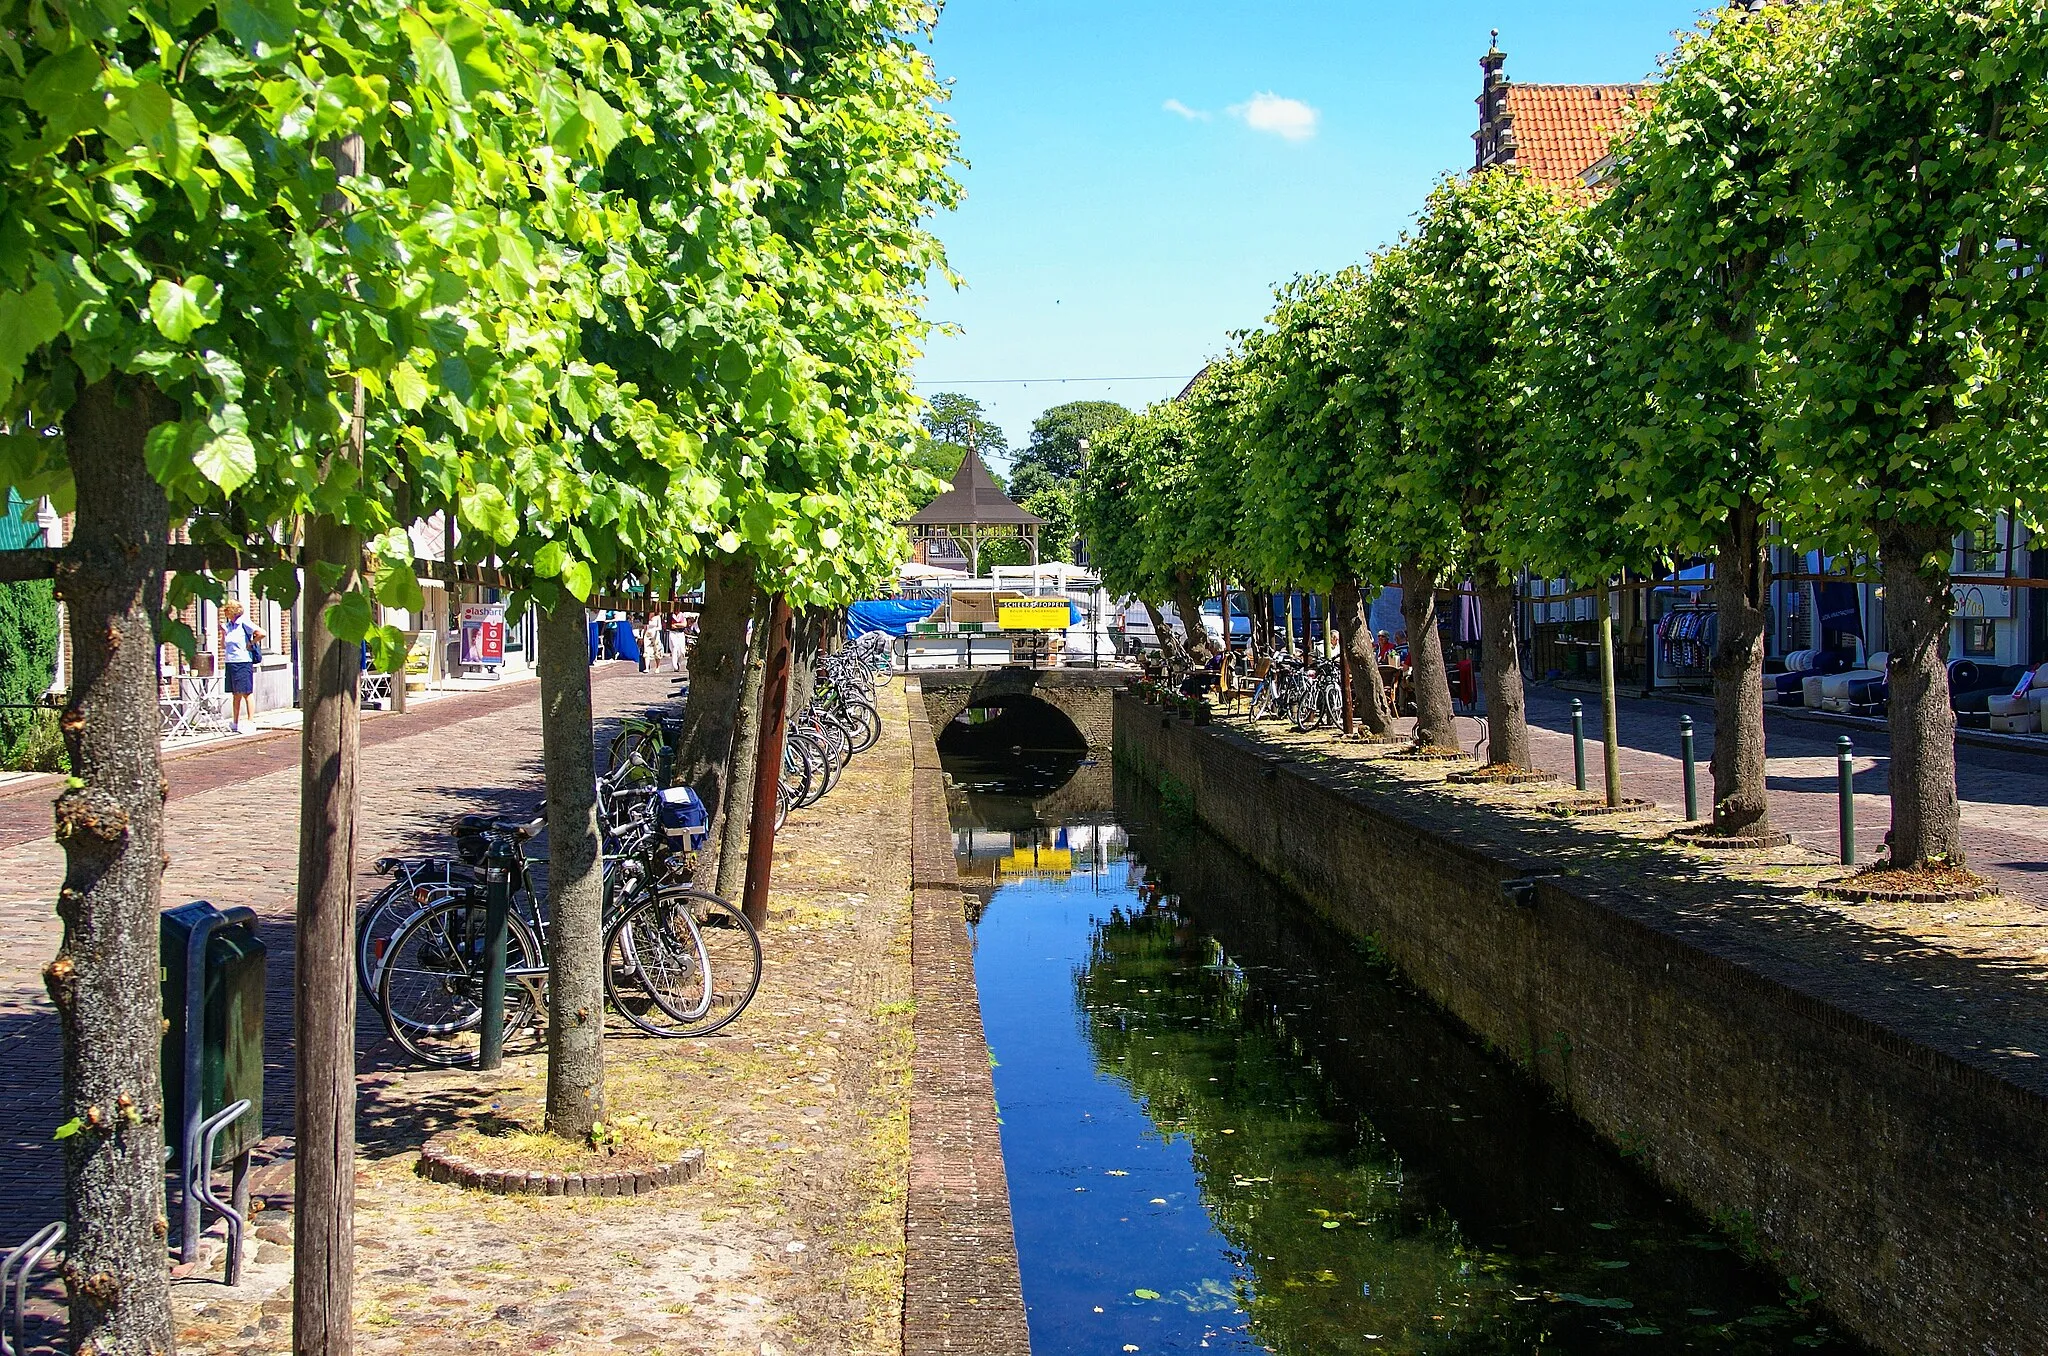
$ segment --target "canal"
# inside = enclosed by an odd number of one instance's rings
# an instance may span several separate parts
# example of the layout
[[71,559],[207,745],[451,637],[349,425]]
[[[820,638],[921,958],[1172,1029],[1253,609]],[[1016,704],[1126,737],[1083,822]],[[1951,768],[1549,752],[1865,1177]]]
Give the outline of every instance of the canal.
[[1041,1356],[1087,1353],[1269,1352],[1295,1356],[1347,1353],[1859,1352],[1803,1290],[1745,1259],[1745,1220],[1702,1221],[1549,1102],[1535,1084],[1476,1044],[1364,948],[1324,925],[1255,868],[1172,815],[1143,784],[1116,777],[1113,803],[1087,808],[1054,793],[1088,758],[1077,753],[946,759],[957,858],[968,899],[1033,1348]]

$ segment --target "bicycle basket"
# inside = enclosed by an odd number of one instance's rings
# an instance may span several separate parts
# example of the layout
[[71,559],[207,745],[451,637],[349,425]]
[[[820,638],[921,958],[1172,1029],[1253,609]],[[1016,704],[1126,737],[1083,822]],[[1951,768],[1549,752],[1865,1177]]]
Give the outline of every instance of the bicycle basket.
[[701,800],[693,789],[686,787],[670,787],[660,793],[659,819],[663,834],[671,845],[693,852],[701,849],[708,838],[709,816]]

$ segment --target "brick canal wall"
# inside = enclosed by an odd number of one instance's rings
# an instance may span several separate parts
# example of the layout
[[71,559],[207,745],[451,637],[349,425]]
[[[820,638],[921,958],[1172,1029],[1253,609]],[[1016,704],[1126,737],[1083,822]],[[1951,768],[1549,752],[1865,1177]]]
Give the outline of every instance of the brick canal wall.
[[906,1356],[1028,1356],[1030,1348],[990,1064],[980,1010],[964,901],[958,880],[942,772],[926,707],[913,688],[908,697],[913,773],[911,804],[914,1036],[903,1350]]
[[1502,882],[1561,870],[1560,864],[1481,846],[1426,821],[1415,795],[1373,788],[1337,790],[1225,729],[1195,727],[1121,694],[1115,699],[1115,758],[1349,932],[1372,939],[1418,986],[1493,1047],[1536,1075],[1599,1134],[1630,1149],[1653,1176],[1814,1288],[1838,1319],[1883,1351],[2037,1356],[2048,1351],[2048,1099],[1826,1001],[1827,975],[1789,983],[1673,932],[1652,901],[1561,879],[1539,880],[1526,904],[1511,902]]

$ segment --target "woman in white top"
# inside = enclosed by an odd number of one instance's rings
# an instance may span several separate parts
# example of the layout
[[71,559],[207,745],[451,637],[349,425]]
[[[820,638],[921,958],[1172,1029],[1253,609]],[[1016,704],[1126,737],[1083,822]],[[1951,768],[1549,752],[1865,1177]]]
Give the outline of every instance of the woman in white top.
[[243,607],[237,600],[229,599],[221,606],[220,652],[226,674],[226,687],[231,699],[231,733],[243,733],[242,711],[248,710],[248,730],[254,730],[253,693],[253,675],[256,653],[266,636],[264,632],[243,618]]

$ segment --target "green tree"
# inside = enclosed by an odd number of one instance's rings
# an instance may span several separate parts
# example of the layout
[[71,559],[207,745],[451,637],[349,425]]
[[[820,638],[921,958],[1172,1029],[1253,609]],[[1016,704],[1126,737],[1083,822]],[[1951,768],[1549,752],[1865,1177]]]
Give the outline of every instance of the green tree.
[[1632,281],[1612,293],[1624,314],[1606,381],[1648,393],[1631,417],[1633,446],[1614,463],[1632,504],[1627,517],[1651,543],[1677,555],[1713,558],[1717,637],[1713,662],[1716,731],[1712,761],[1714,830],[1728,836],[1767,836],[1772,830],[1766,779],[1762,684],[1767,598],[1767,528],[1796,512],[1799,493],[1770,444],[1774,416],[1763,379],[1780,332],[1784,247],[1791,225],[1783,208],[1789,139],[1785,123],[1787,81],[1815,57],[1812,12],[1773,6],[1756,12],[1732,4],[1683,41],[1650,108],[1618,150],[1623,170],[1605,210],[1620,224],[1616,244]]
[[1256,411],[1247,423],[1245,486],[1252,577],[1264,587],[1281,585],[1328,593],[1351,675],[1356,709],[1370,734],[1386,735],[1394,717],[1365,620],[1364,564],[1353,549],[1360,536],[1350,470],[1363,432],[1337,391],[1352,376],[1345,362],[1352,315],[1372,281],[1366,269],[1350,268],[1330,277],[1302,277],[1279,290],[1269,323],[1273,336],[1265,351],[1271,368]]
[[1530,758],[1513,606],[1512,577],[1526,559],[1516,516],[1502,511],[1514,472],[1514,447],[1522,435],[1524,376],[1512,336],[1514,316],[1526,292],[1531,265],[1566,220],[1563,205],[1552,190],[1518,171],[1490,171],[1439,183],[1425,205],[1409,254],[1410,319],[1398,361],[1409,433],[1399,481],[1403,513],[1416,519],[1414,533],[1438,531],[1474,581],[1483,623],[1483,661],[1490,763],[1526,769]]
[[1052,483],[1070,482],[1080,476],[1084,462],[1082,441],[1095,442],[1102,434],[1133,417],[1131,411],[1118,403],[1105,401],[1076,401],[1048,408],[1034,421],[1026,447],[1017,453],[1012,465],[1012,476],[1020,494],[1029,494],[1039,488],[1039,476]]
[[958,393],[943,392],[931,397],[919,421],[922,432],[915,458],[920,468],[946,481],[955,474],[968,448],[978,449],[984,463],[1000,462],[1009,452],[1004,431],[985,417],[980,401]]
[[1874,0],[1825,8],[1827,42],[1787,82],[1795,104],[1788,131],[1796,195],[1788,252],[1795,296],[1778,383],[1783,410],[1781,447],[1839,545],[1877,544],[1882,567],[1890,686],[1890,864],[1901,869],[1963,862],[1946,660],[1953,606],[1949,577],[1955,535],[2038,495],[2048,476],[2042,448],[2039,242],[2048,239],[2048,152],[2037,130],[2048,117],[2048,36],[2034,7],[2001,0]]
[[1410,457],[1406,384],[1400,367],[1413,310],[1409,284],[1412,245],[1405,241],[1375,255],[1340,335],[1337,361],[1342,372],[1333,395],[1348,424],[1351,450],[1346,487],[1353,559],[1363,579],[1396,579],[1401,587],[1416,714],[1414,741],[1421,748],[1456,750],[1454,715],[1436,620],[1435,591],[1454,562],[1455,521],[1445,525],[1430,502],[1411,498],[1403,480]]

